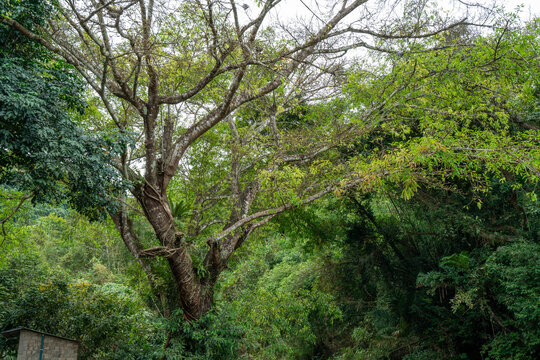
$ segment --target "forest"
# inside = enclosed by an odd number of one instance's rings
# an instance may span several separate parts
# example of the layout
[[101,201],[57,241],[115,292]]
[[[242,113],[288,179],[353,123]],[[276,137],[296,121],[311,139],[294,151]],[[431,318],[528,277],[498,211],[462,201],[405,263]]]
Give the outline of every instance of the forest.
[[[0,0],[0,333],[21,327],[78,340],[78,360],[163,360],[302,359],[337,360],[523,360],[540,358],[540,205],[537,188],[540,181],[540,15],[490,1],[359,0]],[[17,359],[18,338],[0,336],[0,359]]]

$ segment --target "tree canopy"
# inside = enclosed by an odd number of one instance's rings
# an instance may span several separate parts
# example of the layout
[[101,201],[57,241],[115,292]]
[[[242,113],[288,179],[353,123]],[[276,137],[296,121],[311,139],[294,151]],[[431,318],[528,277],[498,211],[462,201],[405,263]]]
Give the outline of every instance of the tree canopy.
[[[83,165],[93,174],[105,174],[106,181],[91,182],[76,177],[77,195],[87,198],[93,185],[98,185],[98,199],[105,200],[110,181],[117,173],[131,186],[117,197],[117,208],[107,208],[126,246],[140,264],[167,314],[179,306],[188,320],[197,320],[210,309],[217,280],[231,257],[258,228],[274,219],[277,215],[332,193],[339,195],[353,188],[371,192],[390,184],[400,184],[404,198],[411,198],[422,184],[446,188],[459,179],[470,185],[477,202],[493,180],[506,181],[517,177],[528,183],[538,183],[538,126],[521,115],[536,93],[538,70],[534,46],[539,38],[535,24],[525,33],[515,30],[505,15],[459,1],[455,4],[463,13],[446,13],[424,1],[372,2],[367,0],[320,2],[302,22],[281,24],[271,20],[284,1],[270,0],[240,7],[235,1],[197,1],[161,2],[141,0],[85,1],[69,0],[54,2],[32,2],[4,1],[0,21],[12,32],[55,55],[44,73],[53,78],[55,66],[72,66],[91,89],[88,101],[96,113],[84,119],[91,128],[110,134],[111,129],[128,137],[133,147],[124,142],[109,151],[108,172],[92,171],[105,159],[88,155],[81,141],[70,142],[81,151],[70,160],[78,177]],[[63,102],[35,95],[26,88],[10,90],[36,97],[29,105],[51,101],[73,115],[78,106],[70,91],[67,97],[63,86],[54,89]],[[66,148],[53,125],[48,133],[37,131],[54,143],[54,150],[38,158],[56,163]],[[139,219],[147,222],[156,237],[146,242],[135,230]],[[49,18],[30,24],[19,14],[34,14],[47,8]],[[496,29],[493,35],[482,36],[478,29]],[[165,269],[154,257],[166,258]],[[24,78],[14,78],[18,87]],[[357,66],[346,66],[354,58]]]

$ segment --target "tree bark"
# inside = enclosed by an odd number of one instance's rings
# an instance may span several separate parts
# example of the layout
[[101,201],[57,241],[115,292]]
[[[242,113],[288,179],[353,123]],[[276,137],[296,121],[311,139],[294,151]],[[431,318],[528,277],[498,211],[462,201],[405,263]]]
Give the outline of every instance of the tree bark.
[[161,195],[154,186],[147,184],[140,191],[134,193],[143,208],[146,217],[153,229],[159,242],[166,251],[162,256],[166,258],[175,282],[179,300],[185,317],[189,321],[198,320],[209,308],[211,301],[208,294],[197,275],[193,266],[193,262],[189,250],[189,246],[184,240],[184,234],[176,228],[167,198]]

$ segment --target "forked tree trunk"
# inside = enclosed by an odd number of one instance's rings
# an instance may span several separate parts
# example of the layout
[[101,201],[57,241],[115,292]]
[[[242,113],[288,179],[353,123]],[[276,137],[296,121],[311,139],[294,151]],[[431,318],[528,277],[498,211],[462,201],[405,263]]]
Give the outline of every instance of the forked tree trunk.
[[209,310],[213,299],[213,288],[219,274],[214,271],[221,267],[210,266],[211,270],[208,275],[203,278],[199,278],[194,268],[188,245],[183,238],[183,234],[176,228],[167,198],[159,195],[154,186],[146,185],[142,190],[134,192],[144,211],[146,217],[153,228],[158,240],[163,248],[163,252],[159,255],[166,258],[174,279],[177,293],[185,318],[189,321],[196,321]]

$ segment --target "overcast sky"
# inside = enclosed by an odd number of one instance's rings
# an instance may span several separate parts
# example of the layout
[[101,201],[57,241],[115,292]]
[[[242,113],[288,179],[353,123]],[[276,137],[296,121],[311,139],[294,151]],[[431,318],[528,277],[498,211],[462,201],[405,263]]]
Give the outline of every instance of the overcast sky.
[[[284,0],[282,3],[278,5],[277,11],[278,17],[283,19],[290,18],[310,16],[311,11],[318,13],[320,13],[315,4],[331,4],[333,1],[325,0]],[[523,20],[528,20],[535,16],[540,16],[540,0],[462,0],[463,3],[480,3],[489,6],[495,2],[500,5],[504,5],[507,11],[510,10],[514,10],[519,5],[523,5],[520,15]],[[243,0],[237,3],[249,5],[249,8],[245,11],[249,15],[253,15],[257,14],[255,0]],[[457,1],[441,0],[435,0],[439,5],[441,7],[445,7],[452,3],[458,3]]]
[[523,4],[524,6],[522,14],[522,18],[527,20],[531,17],[535,16],[540,16],[540,0],[507,0],[505,6],[510,9],[511,9],[518,5]]

